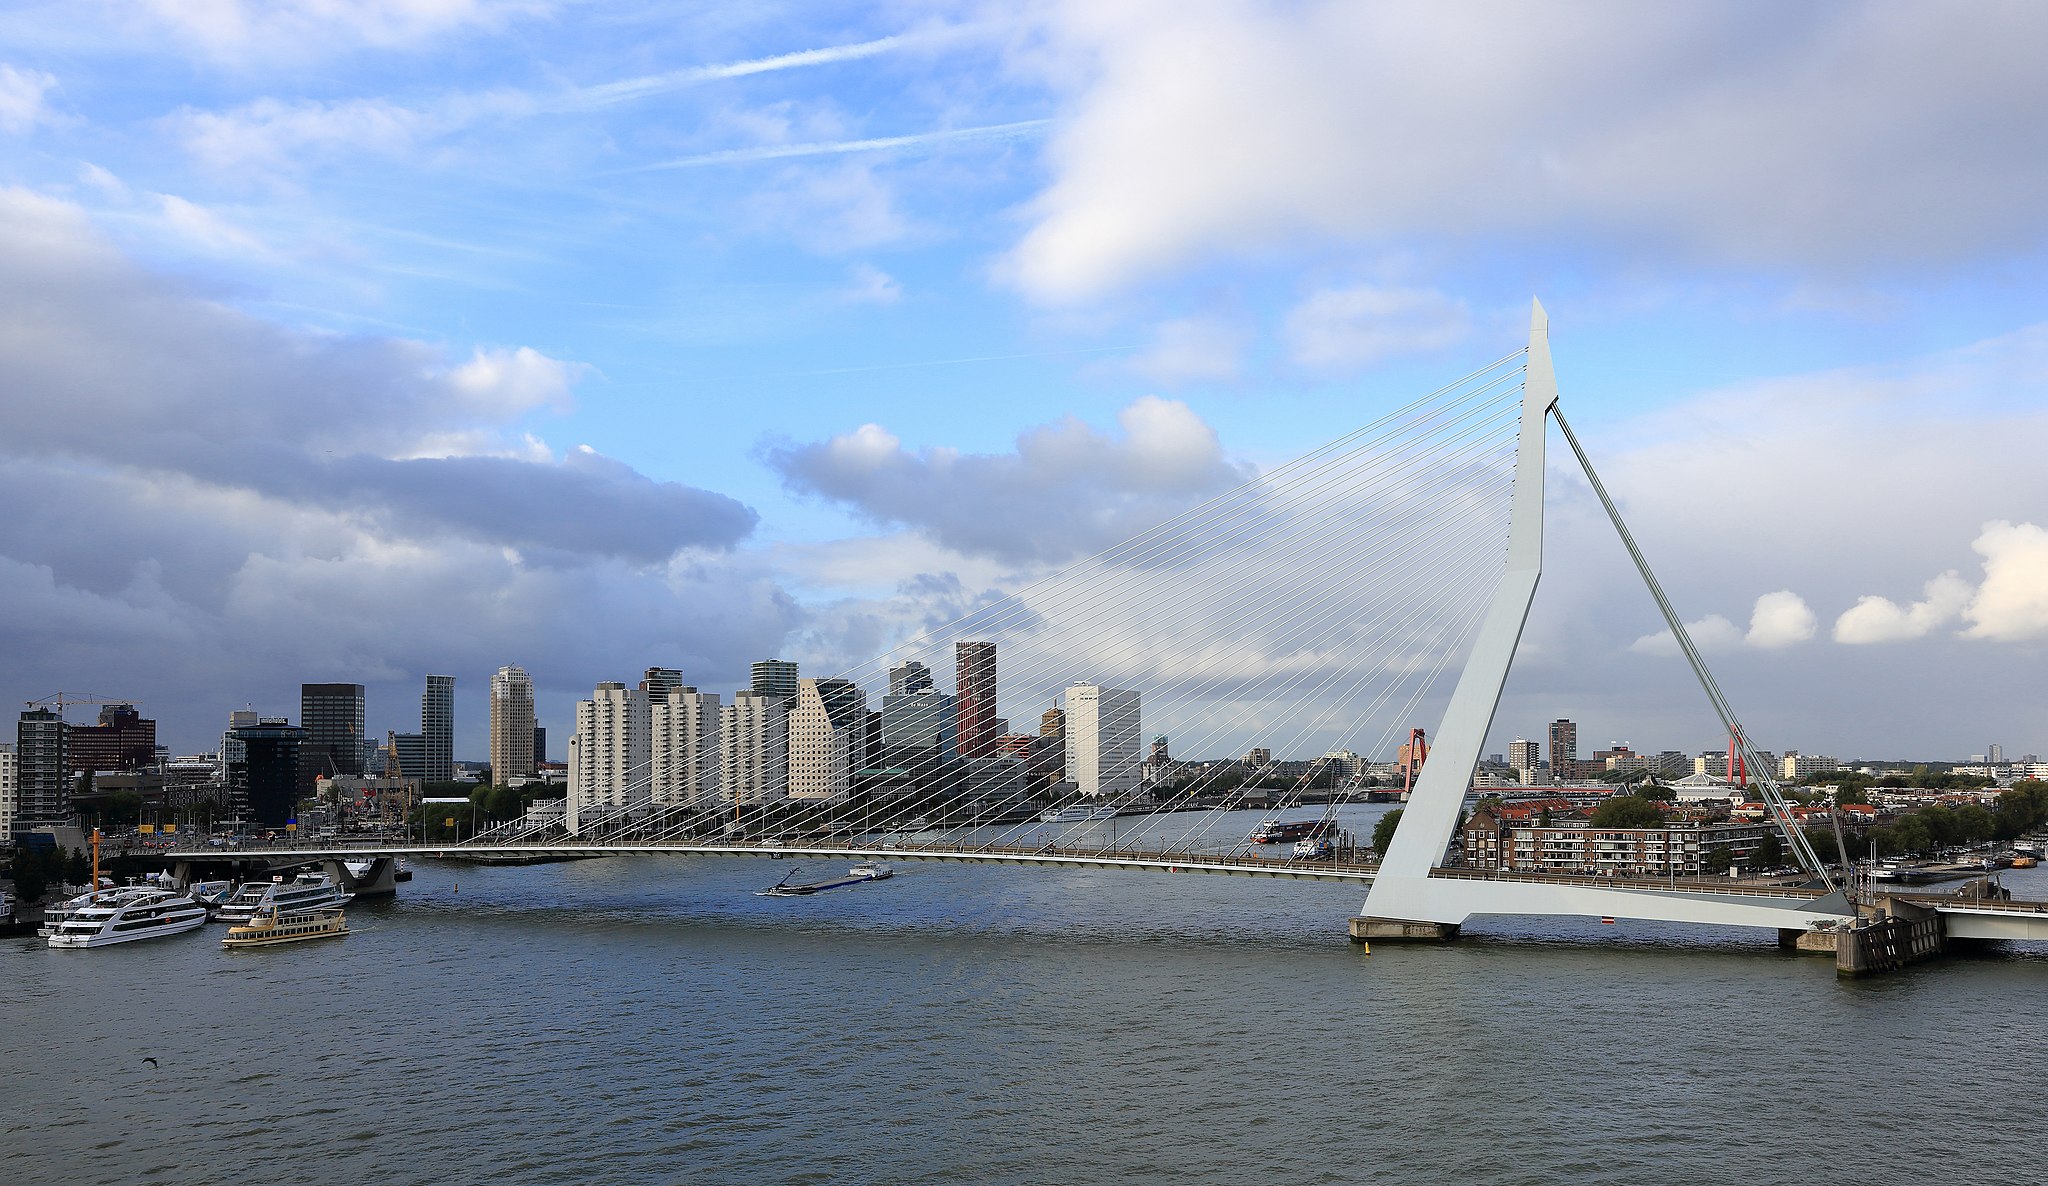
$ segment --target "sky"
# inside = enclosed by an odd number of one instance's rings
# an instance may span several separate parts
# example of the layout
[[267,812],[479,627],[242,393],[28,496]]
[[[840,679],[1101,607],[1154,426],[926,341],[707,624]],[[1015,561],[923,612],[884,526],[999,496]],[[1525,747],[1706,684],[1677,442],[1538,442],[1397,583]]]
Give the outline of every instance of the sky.
[[[2048,124],[2042,5],[1250,2],[669,4],[590,0],[27,0],[0,11],[0,686],[18,702],[62,691],[134,698],[177,752],[209,749],[232,708],[296,716],[299,682],[364,682],[372,733],[415,728],[422,675],[457,675],[458,755],[483,756],[488,674],[508,662],[531,671],[551,736],[566,737],[575,697],[659,663],[712,690],[744,685],[747,661],[778,653],[818,673],[856,668],[910,627],[1001,596],[1520,347],[1532,296],[1548,307],[1563,407],[1760,747],[1876,757],[2048,752],[2048,704],[2038,692],[2048,634]],[[1709,749],[1717,730],[1617,542],[1553,434],[1548,567],[1489,750],[1569,715],[1592,745]]]

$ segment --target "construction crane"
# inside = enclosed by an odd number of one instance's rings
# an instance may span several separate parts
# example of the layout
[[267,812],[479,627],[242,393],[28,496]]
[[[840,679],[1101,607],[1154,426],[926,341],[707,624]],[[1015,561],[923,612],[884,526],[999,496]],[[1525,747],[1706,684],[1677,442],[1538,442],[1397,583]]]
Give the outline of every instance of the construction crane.
[[79,694],[60,691],[50,696],[25,702],[29,709],[55,707],[60,718],[64,717],[69,706],[78,705],[106,706],[111,705],[132,705],[136,702],[131,698],[120,697],[112,698],[91,694]]

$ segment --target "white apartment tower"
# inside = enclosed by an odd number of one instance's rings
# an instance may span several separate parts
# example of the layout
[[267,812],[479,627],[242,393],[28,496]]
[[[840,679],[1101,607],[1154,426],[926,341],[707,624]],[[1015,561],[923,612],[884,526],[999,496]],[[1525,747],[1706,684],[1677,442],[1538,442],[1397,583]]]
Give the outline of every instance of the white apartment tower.
[[533,749],[535,714],[533,685],[527,673],[517,665],[508,665],[495,672],[490,683],[490,762],[493,781],[499,786],[517,786],[535,776],[535,762]]
[[650,705],[651,737],[651,794],[656,805],[706,807],[721,800],[721,708],[719,696],[686,685],[669,691]]
[[643,803],[649,798],[650,710],[645,694],[618,681],[598,684],[591,699],[578,702],[575,735],[571,741],[568,804],[572,832],[584,810],[606,811]]
[[847,680],[800,678],[797,697],[789,718],[789,799],[826,801],[843,799],[851,793],[853,773],[861,766],[865,750],[865,699]]
[[788,794],[789,699],[778,695],[744,689],[735,692],[732,703],[722,710],[720,731],[721,791],[736,804],[753,805],[782,801]]
[[0,743],[0,842],[5,842],[12,835],[13,825],[18,812],[19,788],[19,767],[18,756],[13,743]]
[[1139,789],[1141,761],[1140,695],[1138,691],[1106,688],[1091,683],[1067,687],[1064,697],[1066,772],[1085,798],[1123,798]]

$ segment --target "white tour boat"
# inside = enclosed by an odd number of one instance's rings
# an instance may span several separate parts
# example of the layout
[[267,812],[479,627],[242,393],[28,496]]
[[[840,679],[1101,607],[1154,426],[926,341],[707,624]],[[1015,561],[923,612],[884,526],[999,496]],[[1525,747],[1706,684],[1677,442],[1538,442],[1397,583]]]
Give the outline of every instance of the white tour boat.
[[207,920],[207,908],[190,898],[169,891],[140,887],[111,890],[107,896],[66,911],[64,918],[49,934],[47,941],[51,948],[88,948],[182,933],[199,928]]
[[290,883],[277,876],[271,882],[252,882],[244,884],[237,893],[218,909],[217,916],[232,925],[249,921],[259,910],[274,909],[283,913],[290,913],[340,907],[352,899],[353,895],[348,893],[327,873],[300,873]]
[[1097,806],[1076,805],[1049,810],[1041,815],[1040,820],[1047,823],[1062,823],[1085,822],[1115,818],[1119,814],[1117,806],[1111,805]]
[[875,861],[864,861],[850,866],[849,875],[853,878],[870,881],[886,879],[893,876],[893,869],[886,863]]

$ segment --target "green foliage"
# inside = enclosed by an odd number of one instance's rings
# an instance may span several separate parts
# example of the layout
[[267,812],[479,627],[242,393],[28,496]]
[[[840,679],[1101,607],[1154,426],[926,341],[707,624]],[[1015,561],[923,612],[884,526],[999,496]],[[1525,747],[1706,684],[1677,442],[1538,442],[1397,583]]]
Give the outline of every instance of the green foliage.
[[82,849],[74,848],[65,860],[64,867],[64,876],[66,881],[75,885],[86,885],[90,882],[92,865],[91,860]]
[[1778,832],[1774,829],[1766,832],[1751,855],[1751,866],[1761,868],[1769,868],[1784,864],[1784,850]]
[[1702,868],[1709,874],[1725,874],[1733,864],[1733,851],[1728,845],[1715,845],[1707,850],[1702,856]]
[[1662,827],[1665,822],[1664,813],[1655,803],[1636,795],[1617,795],[1600,804],[1588,821],[1588,826],[1595,829],[1606,828],[1624,829]]
[[1375,826],[1372,838],[1372,847],[1383,856],[1391,842],[1404,810],[1398,808],[1389,812],[1379,820]]
[[1654,783],[1646,783],[1634,792],[1637,797],[1654,802],[1667,803],[1676,802],[1676,793],[1672,788]]

